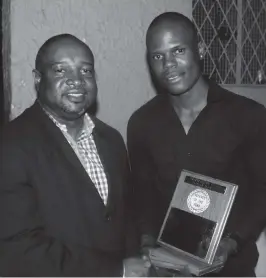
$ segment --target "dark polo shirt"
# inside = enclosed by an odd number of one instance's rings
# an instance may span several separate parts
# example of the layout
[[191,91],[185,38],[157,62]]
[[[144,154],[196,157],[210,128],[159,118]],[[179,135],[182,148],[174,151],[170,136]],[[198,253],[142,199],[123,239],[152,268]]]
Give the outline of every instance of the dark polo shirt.
[[266,223],[266,109],[256,102],[228,91],[211,82],[208,93],[207,104],[190,128],[187,135],[166,94],[159,94],[135,112],[129,120],[128,129],[128,148],[136,196],[136,201],[139,223],[140,233],[157,236],[177,183],[181,170],[184,169],[234,183],[240,186],[228,221],[227,230],[231,232],[236,232],[244,239],[254,242]]

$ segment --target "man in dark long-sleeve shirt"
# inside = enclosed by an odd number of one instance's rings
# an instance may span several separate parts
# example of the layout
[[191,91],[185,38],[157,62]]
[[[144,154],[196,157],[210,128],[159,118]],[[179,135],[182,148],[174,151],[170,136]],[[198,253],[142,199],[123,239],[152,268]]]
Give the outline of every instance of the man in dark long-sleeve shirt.
[[226,236],[222,239],[220,247],[224,250],[226,264],[223,269],[218,275],[225,276],[253,276],[258,257],[255,241],[262,230],[266,220],[266,111],[263,106],[251,100],[223,89],[219,86],[205,80],[200,71],[200,52],[196,47],[196,32],[190,21],[182,15],[175,13],[165,13],[155,19],[150,26],[147,35],[147,52],[152,74],[161,87],[161,93],[142,107],[132,115],[128,125],[128,147],[137,198],[140,234],[142,239],[142,246],[151,246],[157,236],[175,189],[181,170],[184,169],[234,183],[240,186],[226,228]]

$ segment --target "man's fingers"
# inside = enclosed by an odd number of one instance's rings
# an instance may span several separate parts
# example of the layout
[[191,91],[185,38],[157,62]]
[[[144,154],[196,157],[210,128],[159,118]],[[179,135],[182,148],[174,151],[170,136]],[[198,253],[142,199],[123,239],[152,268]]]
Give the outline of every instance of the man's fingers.
[[144,261],[144,267],[148,268],[151,267],[151,262],[148,256],[147,255],[143,255],[142,258]]
[[183,269],[180,270],[180,274],[185,277],[191,277],[192,275],[190,271],[188,266],[186,264],[183,268]]

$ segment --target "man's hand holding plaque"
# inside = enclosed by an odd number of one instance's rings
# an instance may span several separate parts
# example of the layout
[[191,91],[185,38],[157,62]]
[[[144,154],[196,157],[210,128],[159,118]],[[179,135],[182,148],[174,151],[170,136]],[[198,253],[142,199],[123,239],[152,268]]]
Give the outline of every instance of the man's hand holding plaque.
[[[169,277],[167,276],[176,277],[191,277],[192,275],[189,269],[186,265],[183,267],[177,270],[172,271],[165,269],[167,268],[162,268],[156,267],[152,265],[150,268],[149,272],[149,276],[154,277]],[[156,250],[159,246],[156,244],[156,240],[153,236],[145,234],[146,235],[142,235],[141,240],[141,251],[143,259],[146,260],[151,261],[150,256],[153,252],[154,254]]]
[[[226,263],[226,262],[229,257],[230,256],[236,253],[238,249],[238,245],[236,241],[228,236],[222,238],[217,249],[214,260],[218,260],[222,262],[222,267],[218,269],[215,271],[213,272],[219,272]],[[210,243],[210,238],[206,238],[201,244],[199,250],[198,249],[199,254],[204,253],[202,252],[206,253],[206,250],[208,250]]]
[[237,249],[237,242],[229,237],[226,237],[221,240],[216,253],[216,257],[219,257],[220,260],[224,262],[224,264],[225,264],[229,256],[235,253]]

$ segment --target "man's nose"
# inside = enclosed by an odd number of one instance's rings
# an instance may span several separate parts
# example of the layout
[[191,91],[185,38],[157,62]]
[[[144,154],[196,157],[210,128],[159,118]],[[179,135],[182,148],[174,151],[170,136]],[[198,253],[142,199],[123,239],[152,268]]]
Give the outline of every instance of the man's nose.
[[76,73],[72,73],[72,74],[68,76],[68,78],[66,82],[66,84],[70,86],[74,86],[77,87],[82,85],[84,81],[80,75],[81,74]]
[[167,68],[177,67],[178,66],[178,62],[177,61],[172,53],[168,53],[170,54],[165,55],[164,67]]
[[74,86],[76,87],[81,86],[82,82],[83,83],[81,79],[75,78],[76,79],[72,78],[68,78],[66,82],[66,84],[70,86]]

